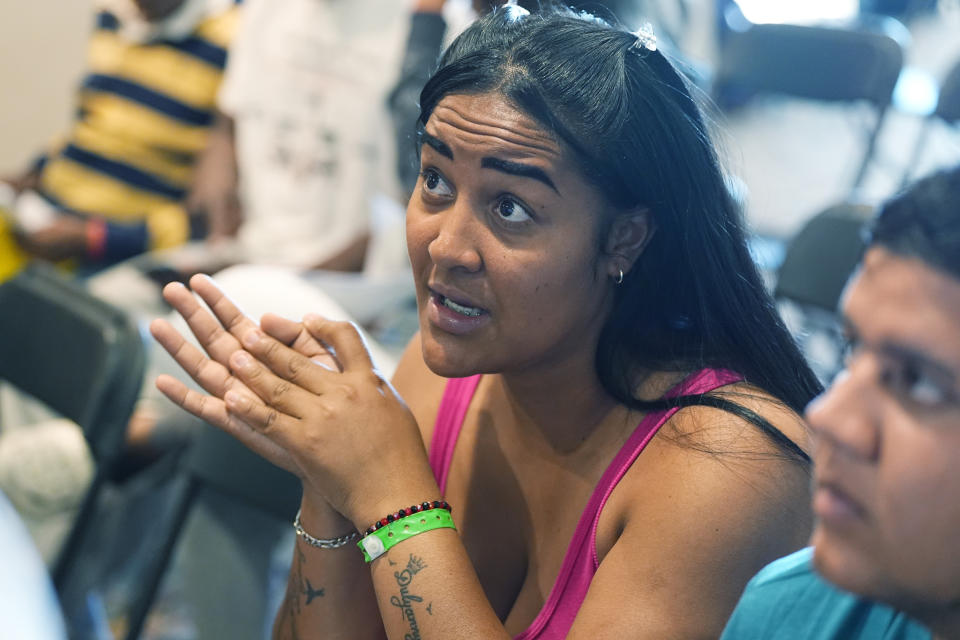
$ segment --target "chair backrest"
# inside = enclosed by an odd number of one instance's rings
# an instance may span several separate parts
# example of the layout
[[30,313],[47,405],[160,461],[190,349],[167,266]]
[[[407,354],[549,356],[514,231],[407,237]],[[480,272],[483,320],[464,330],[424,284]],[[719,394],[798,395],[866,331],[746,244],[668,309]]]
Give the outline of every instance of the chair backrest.
[[80,425],[95,457],[100,463],[114,458],[120,450],[129,417],[139,392],[145,361],[145,351],[142,338],[136,326],[124,313],[89,294],[78,283],[68,280],[49,266],[36,263],[0,286],[0,377]]
[[938,103],[934,114],[952,125],[960,122],[960,61],[958,61],[948,73],[941,85]]
[[736,86],[757,91],[778,93],[815,100],[838,102],[867,101],[883,108],[890,103],[895,85],[903,65],[904,54],[900,43],[889,35],[871,30],[776,24],[756,24],[741,32],[732,32],[724,43],[715,82],[720,86]]
[[789,242],[783,262],[778,270],[774,296],[779,299],[788,299],[801,305],[814,307],[832,313],[836,312],[840,296],[847,280],[859,261],[863,251],[862,228],[874,210],[866,205],[842,204],[827,209],[813,217]]
[[863,154],[851,186],[854,191],[863,183],[904,61],[903,47],[894,35],[896,29],[889,23],[850,28],[770,24],[756,24],[744,30],[729,34],[723,45],[714,84],[715,94],[739,90],[783,94],[801,98],[836,103],[867,102],[876,110],[876,121],[869,130]]

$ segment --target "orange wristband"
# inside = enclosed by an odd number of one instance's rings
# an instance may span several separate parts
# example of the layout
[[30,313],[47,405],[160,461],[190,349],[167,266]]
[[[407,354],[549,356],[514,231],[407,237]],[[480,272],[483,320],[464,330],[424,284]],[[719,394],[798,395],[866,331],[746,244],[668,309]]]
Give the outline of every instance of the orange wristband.
[[91,218],[86,223],[85,228],[87,257],[91,260],[96,261],[102,260],[105,254],[107,230],[106,222],[102,219],[98,218]]

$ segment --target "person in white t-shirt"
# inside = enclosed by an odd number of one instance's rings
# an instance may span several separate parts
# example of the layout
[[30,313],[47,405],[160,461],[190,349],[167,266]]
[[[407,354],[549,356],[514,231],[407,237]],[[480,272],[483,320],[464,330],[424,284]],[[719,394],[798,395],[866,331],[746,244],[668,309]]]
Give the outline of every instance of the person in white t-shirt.
[[300,268],[357,271],[363,267],[374,208],[379,197],[398,198],[398,189],[391,173],[393,142],[387,122],[385,98],[398,73],[406,27],[404,2],[377,0],[282,0],[247,0],[219,99],[220,124],[200,168],[189,204],[208,213],[213,238],[237,236],[230,251],[220,251],[226,262],[284,265]]

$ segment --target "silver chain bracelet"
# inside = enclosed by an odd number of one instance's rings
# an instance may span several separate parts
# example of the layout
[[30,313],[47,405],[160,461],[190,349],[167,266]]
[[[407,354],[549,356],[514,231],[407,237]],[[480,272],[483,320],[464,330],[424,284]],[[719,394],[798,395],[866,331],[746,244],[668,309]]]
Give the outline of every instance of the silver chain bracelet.
[[297,536],[302,539],[311,546],[322,549],[336,549],[344,546],[357,539],[359,535],[356,531],[352,531],[344,535],[330,539],[319,539],[312,536],[304,530],[301,521],[301,511],[298,509],[293,525]]

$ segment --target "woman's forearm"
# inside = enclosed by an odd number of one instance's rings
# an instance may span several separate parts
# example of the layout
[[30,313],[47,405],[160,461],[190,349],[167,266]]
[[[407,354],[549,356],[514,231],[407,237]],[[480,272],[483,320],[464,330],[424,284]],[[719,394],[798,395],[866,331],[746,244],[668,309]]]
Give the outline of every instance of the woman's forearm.
[[[488,601],[457,533],[451,529],[438,529],[419,534],[393,547],[368,565],[354,542],[334,550],[315,548],[298,536],[285,597],[274,625],[273,640],[366,639],[419,640],[455,638],[485,640],[509,638]],[[334,536],[349,531],[350,523],[328,508],[312,511],[306,500],[301,521],[308,532]]]
[[285,597],[274,625],[273,640],[316,639],[356,639],[425,640],[449,638],[487,640],[510,638],[489,604],[456,533],[450,530],[437,530],[421,534],[393,548],[368,566],[354,545],[335,550],[315,549],[298,538]]
[[[296,541],[286,593],[273,627],[273,640],[318,639],[381,640],[385,637],[369,572],[354,541],[338,549],[320,549],[312,546],[299,536]],[[335,537],[351,530],[351,524],[330,509],[313,509],[305,499],[300,520],[305,530],[316,537],[328,536]]]
[[452,638],[485,640],[510,639],[488,601],[457,533],[450,529],[438,529],[420,534],[393,547],[371,563],[370,569],[384,627],[390,640],[444,640]]

